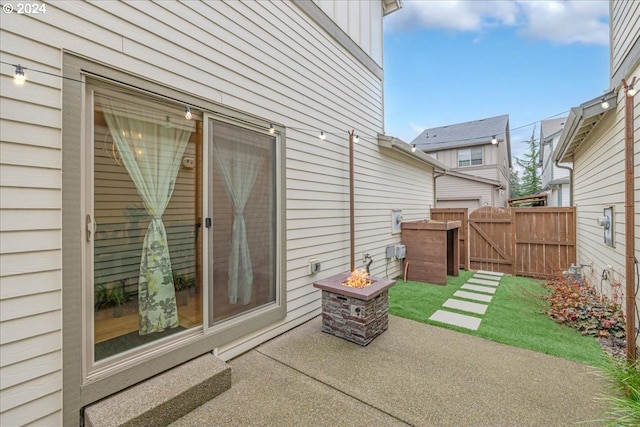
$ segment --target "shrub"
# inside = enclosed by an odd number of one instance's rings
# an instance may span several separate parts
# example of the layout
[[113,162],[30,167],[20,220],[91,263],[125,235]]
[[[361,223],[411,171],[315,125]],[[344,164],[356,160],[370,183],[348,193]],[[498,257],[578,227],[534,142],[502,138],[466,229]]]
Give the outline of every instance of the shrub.
[[606,413],[607,418],[603,421],[606,426],[636,426],[640,425],[640,366],[638,361],[632,362],[611,357],[605,360],[601,367],[602,372],[617,393],[617,395],[604,396],[610,404],[612,408]]
[[550,304],[548,315],[557,323],[569,325],[586,335],[604,338],[612,337],[621,339],[625,337],[625,318],[619,307],[608,299],[605,295],[598,295],[594,289],[586,286],[580,286],[576,281],[569,281],[563,277],[557,277],[548,281],[547,285],[551,291],[550,295],[544,297]]

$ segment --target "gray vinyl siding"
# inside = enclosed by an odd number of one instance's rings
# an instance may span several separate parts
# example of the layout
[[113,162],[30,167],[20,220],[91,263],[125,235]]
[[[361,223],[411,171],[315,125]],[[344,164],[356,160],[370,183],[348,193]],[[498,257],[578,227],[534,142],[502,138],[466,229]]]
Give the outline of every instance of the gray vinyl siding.
[[[228,359],[320,313],[320,292],[311,286],[314,280],[349,268],[347,130],[355,129],[361,138],[356,147],[356,264],[365,250],[374,256],[373,273],[384,275],[384,246],[400,242],[400,235],[390,235],[390,209],[401,209],[405,219],[426,219],[434,202],[432,170],[424,164],[378,148],[376,136],[383,131],[382,81],[292,2],[89,2],[59,1],[47,3],[47,14],[35,17],[20,15],[3,16],[0,37],[2,61],[44,71],[52,75],[27,71],[27,84],[17,88],[13,83],[14,67],[1,65],[0,131],[1,198],[0,205],[2,279],[0,305],[0,351],[2,372],[0,425],[37,423],[57,425],[77,420],[77,408],[63,408],[62,385],[62,246],[76,242],[62,242],[62,173],[61,169],[62,79],[63,50],[132,75],[141,76],[189,95],[196,95],[265,120],[283,125],[286,131],[286,153],[287,317],[281,322],[220,349],[220,356]],[[356,9],[346,21],[340,13],[347,3],[336,1],[334,17],[376,62],[381,63],[381,9],[378,2],[360,2],[359,8],[369,8],[369,18],[355,19]],[[315,277],[307,275],[308,257],[319,257],[323,271]],[[401,274],[399,261],[389,264],[389,276]],[[65,389],[81,386],[67,383],[67,377],[79,381],[80,373],[65,374]],[[326,141],[318,140],[316,129],[328,132]]]
[[[614,75],[631,52],[638,39],[638,34],[640,34],[640,21],[637,19],[640,14],[640,2],[621,0],[616,0],[611,2],[611,32],[612,36],[611,47],[611,74]],[[620,82],[612,82],[617,85]]]
[[[612,123],[604,128],[608,130],[602,138],[594,144],[593,152],[599,152],[606,160],[597,172],[597,178],[612,186],[610,194],[599,192],[604,198],[601,202],[615,198],[614,210],[615,214],[615,247],[611,248],[606,245],[603,252],[607,255],[599,261],[614,266],[614,279],[624,285],[625,281],[625,233],[629,231],[625,229],[624,199],[624,145],[625,132],[624,127],[625,107],[624,90],[620,87],[624,77],[629,83],[633,77],[640,78],[640,3],[621,0],[611,1],[611,86],[618,88],[618,106]],[[640,148],[638,136],[640,132],[640,96],[636,95],[633,100],[634,104],[634,163],[635,175],[634,179],[635,195],[635,257],[640,259],[640,212],[638,208],[640,177],[638,173]],[[602,245],[589,241],[589,250],[594,250],[594,256]],[[598,235],[600,230],[595,230],[593,239],[596,243]],[[602,214],[601,206],[593,206]],[[636,296],[636,305],[640,304]],[[590,173],[586,169],[583,173]],[[597,201],[597,194],[593,197]],[[607,170],[607,166],[613,170]]]
[[[577,262],[587,266],[582,269],[584,277],[591,285],[600,287],[605,294],[611,294],[611,283],[626,284],[625,250],[626,236],[630,234],[625,216],[625,135],[626,95],[621,83],[623,78],[630,82],[632,76],[638,76],[640,71],[639,61],[640,57],[640,3],[622,0],[612,0],[610,4],[611,38],[611,86],[617,89],[617,108],[606,114],[598,123],[585,140],[579,143],[572,157],[573,165],[573,203],[577,209]],[[640,222],[640,213],[637,208],[640,180],[638,174],[640,147],[638,140],[640,113],[640,96],[633,97],[635,136],[634,148],[635,186],[635,254],[636,258],[640,256]],[[604,229],[597,224],[605,207],[612,207],[614,212],[614,247],[604,244]],[[602,280],[602,273],[608,265],[613,268],[611,280]]]
[[[61,168],[60,133],[61,118],[60,103],[61,79],[52,76],[27,72],[32,88],[14,86],[13,68],[3,65],[0,81],[0,245],[0,367],[3,376],[0,385],[0,425],[17,425],[37,421],[41,423],[61,424],[61,343],[62,339],[61,286]],[[23,31],[6,29],[14,19],[4,15],[0,32],[0,48],[3,62],[31,64],[38,69],[60,75],[60,51],[37,40],[25,39]]]
[[506,144],[502,142],[497,146],[489,144],[483,146],[483,165],[458,167],[458,149],[441,150],[437,152],[437,159],[455,171],[477,177],[499,181],[505,189],[501,191],[493,185],[447,176],[438,178],[436,188],[438,200],[455,200],[480,199],[480,207],[485,203],[494,206],[506,206],[509,195],[509,173]]
[[352,39],[357,43],[360,48],[374,60],[378,65],[382,66],[382,6],[379,2],[361,1],[355,1],[314,0],[322,10],[330,18]]
[[[578,149],[574,155],[574,203],[577,207],[577,261],[584,264],[593,263],[593,268],[582,269],[590,285],[599,285],[603,270],[610,264],[613,268],[613,280],[625,284],[625,239],[624,148],[624,95],[621,91],[618,95],[618,109],[604,117],[591,135]],[[597,218],[603,215],[603,209],[609,206],[614,206],[614,247],[606,246],[603,241],[603,228],[597,224]],[[635,98],[635,121],[640,120],[638,99]],[[603,289],[605,293],[610,294],[609,282],[603,281]],[[636,142],[635,146],[636,160],[636,169],[638,166],[638,155],[640,144]],[[639,183],[636,175],[636,189]],[[638,235],[638,227],[636,222],[636,235]],[[638,222],[638,212],[636,211],[636,220]]]
[[479,200],[479,206],[488,205],[493,205],[494,201],[494,186],[488,184],[470,180],[451,176],[442,176],[436,179],[436,195],[438,202],[438,207],[443,207],[439,202],[445,200],[449,201],[462,200],[466,200],[470,199]]

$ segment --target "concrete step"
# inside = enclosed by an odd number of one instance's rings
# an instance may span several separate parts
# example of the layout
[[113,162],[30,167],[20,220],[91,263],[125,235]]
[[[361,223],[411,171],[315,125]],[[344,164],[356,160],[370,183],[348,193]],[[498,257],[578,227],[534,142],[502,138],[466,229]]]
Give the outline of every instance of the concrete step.
[[475,276],[467,280],[467,283],[480,285],[489,286],[496,286],[496,288],[499,284],[499,281],[489,280],[477,278]]
[[211,354],[206,354],[174,368],[118,393],[86,407],[84,411],[85,426],[90,427],[115,426],[166,426],[227,390],[231,388],[231,367],[224,362]]
[[477,270],[476,273],[487,275],[501,276],[505,275],[504,274],[500,272],[496,272],[481,270]]
[[468,283],[463,284],[460,289],[464,290],[473,291],[491,294],[495,294],[496,290],[496,288],[494,287],[482,286]]
[[449,298],[443,305],[443,307],[472,313],[477,314],[484,315],[488,307],[486,304],[472,302],[460,300],[453,298]]
[[481,294],[473,292],[469,292],[461,290],[457,291],[452,295],[455,297],[461,298],[488,303],[492,301],[492,296],[488,295]]
[[465,315],[447,311],[445,310],[438,310],[428,319],[436,321],[443,323],[461,327],[473,330],[477,330],[480,324],[482,319],[472,316]]

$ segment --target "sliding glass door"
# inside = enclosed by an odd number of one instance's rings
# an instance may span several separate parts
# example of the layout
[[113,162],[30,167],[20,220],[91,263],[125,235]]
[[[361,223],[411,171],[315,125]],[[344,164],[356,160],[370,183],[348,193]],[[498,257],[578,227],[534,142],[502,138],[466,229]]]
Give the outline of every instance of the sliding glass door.
[[281,151],[278,136],[250,124],[223,120],[191,107],[191,118],[185,118],[184,106],[148,95],[144,96],[105,84],[95,83],[87,88],[90,148],[87,152],[85,193],[87,262],[86,267],[87,335],[87,373],[98,375],[140,357],[144,358],[170,346],[175,349],[209,337],[213,349],[220,342],[229,342],[283,318],[285,314],[280,267],[282,232],[278,223]]
[[208,124],[209,169],[208,190],[211,219],[210,242],[208,263],[212,293],[209,317],[210,325],[275,302],[276,298],[276,208],[275,197],[276,139],[273,135],[239,127],[225,122],[209,119]]

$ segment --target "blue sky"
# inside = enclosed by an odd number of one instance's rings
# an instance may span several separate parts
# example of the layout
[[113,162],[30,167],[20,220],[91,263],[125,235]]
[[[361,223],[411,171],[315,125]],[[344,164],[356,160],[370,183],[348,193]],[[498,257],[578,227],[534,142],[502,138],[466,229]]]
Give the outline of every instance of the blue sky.
[[533,1],[501,0],[485,1],[405,0],[403,9],[385,18],[384,28],[385,110],[385,132],[410,143],[423,129],[507,114],[510,116],[512,155],[522,157],[535,125],[538,138],[541,120],[563,116],[571,108],[600,95],[609,88],[609,55],[608,0]]

